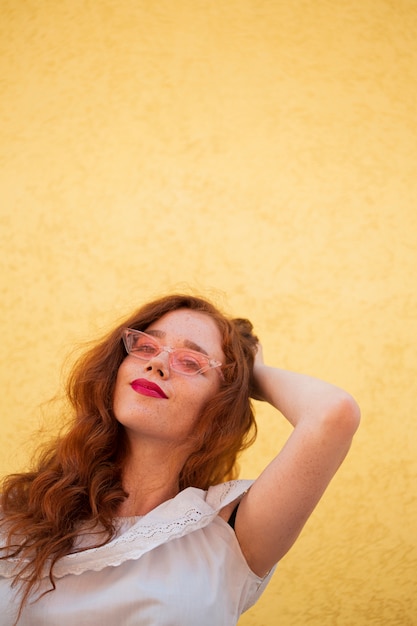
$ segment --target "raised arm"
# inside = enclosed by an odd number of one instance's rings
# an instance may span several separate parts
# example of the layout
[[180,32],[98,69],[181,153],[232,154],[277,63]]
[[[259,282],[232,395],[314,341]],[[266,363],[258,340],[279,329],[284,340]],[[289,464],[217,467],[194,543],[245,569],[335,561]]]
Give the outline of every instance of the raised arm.
[[360,414],[358,406],[353,398],[343,390],[330,384],[312,377],[264,365],[261,348],[259,348],[255,363],[254,373],[256,385],[256,397],[273,405],[295,428],[284,446],[255,482],[240,503],[235,524],[236,535],[249,566],[258,576],[264,576],[285,554],[293,544],[349,449],[352,438],[359,424]]

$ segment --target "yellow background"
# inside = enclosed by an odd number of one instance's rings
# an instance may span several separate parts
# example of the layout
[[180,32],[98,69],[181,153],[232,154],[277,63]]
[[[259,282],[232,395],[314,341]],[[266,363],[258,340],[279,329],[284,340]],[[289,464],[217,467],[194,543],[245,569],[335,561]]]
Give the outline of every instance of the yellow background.
[[[363,421],[348,458],[291,553],[282,562],[261,601],[241,619],[241,626],[344,626],[417,624],[416,416],[417,256],[417,3],[413,0],[0,0],[0,99],[1,304],[1,474],[21,468],[28,458],[32,435],[44,419],[37,409],[59,386],[62,362],[73,344],[97,335],[141,302],[170,290],[190,288],[211,296],[232,314],[252,318],[271,363],[323,377],[352,391],[362,407]],[[268,407],[259,406],[259,440],[242,461],[242,477],[254,477],[282,444],[289,430]]]

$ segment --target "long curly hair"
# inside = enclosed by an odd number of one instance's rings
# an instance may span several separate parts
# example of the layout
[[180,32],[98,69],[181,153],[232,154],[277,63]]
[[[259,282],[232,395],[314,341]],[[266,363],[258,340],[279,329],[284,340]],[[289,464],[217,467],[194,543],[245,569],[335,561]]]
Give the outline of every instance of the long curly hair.
[[0,559],[17,558],[22,564],[12,583],[22,588],[22,607],[33,589],[47,570],[51,585],[50,590],[55,588],[53,569],[57,560],[74,550],[74,543],[81,523],[104,529],[102,546],[114,536],[116,510],[128,495],[122,485],[123,461],[128,450],[124,429],[114,416],[112,404],[118,368],[126,356],[122,340],[122,330],[126,327],[144,331],[150,325],[172,310],[185,309],[202,312],[213,319],[220,331],[225,362],[222,367],[223,379],[219,391],[205,406],[193,434],[193,451],[186,460],[179,477],[180,490],[190,486],[206,489],[211,485],[237,477],[237,456],[256,438],[256,425],[251,404],[252,375],[257,339],[248,320],[228,318],[206,299],[188,295],[176,294],[160,298],[143,306],[95,345],[77,361],[68,379],[66,390],[74,418],[66,431],[42,451],[33,470],[25,473],[11,475],[2,480],[2,525],[6,531],[7,541]]

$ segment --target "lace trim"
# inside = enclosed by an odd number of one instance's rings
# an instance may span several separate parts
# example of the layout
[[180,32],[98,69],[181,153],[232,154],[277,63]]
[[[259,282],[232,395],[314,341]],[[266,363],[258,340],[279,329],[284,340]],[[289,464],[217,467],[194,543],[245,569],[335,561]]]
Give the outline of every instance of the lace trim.
[[[208,491],[190,487],[181,492],[174,498],[165,502],[134,522],[125,532],[123,527],[116,537],[102,547],[88,549],[67,555],[58,561],[54,568],[54,575],[59,578],[69,574],[80,574],[85,571],[99,571],[108,566],[116,566],[128,560],[134,560],[158,546],[208,525],[217,515],[222,508],[246,492],[254,481],[237,480],[210,487]],[[15,569],[22,563],[21,559],[11,559],[0,562],[0,575],[11,578],[15,573]],[[85,535],[80,534],[80,543]]]

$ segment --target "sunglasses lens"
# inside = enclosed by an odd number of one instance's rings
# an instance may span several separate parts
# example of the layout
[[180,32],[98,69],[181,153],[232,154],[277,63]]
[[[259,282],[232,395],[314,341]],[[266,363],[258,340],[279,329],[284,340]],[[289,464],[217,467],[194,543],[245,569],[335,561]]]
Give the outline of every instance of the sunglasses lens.
[[138,332],[137,334],[129,333],[128,337],[128,341],[129,351],[136,356],[145,360],[151,358],[156,355],[160,352],[159,344],[150,337]]
[[183,350],[175,350],[171,355],[171,365],[173,369],[182,373],[189,375],[197,374],[207,368],[208,363],[204,356],[193,351]]

